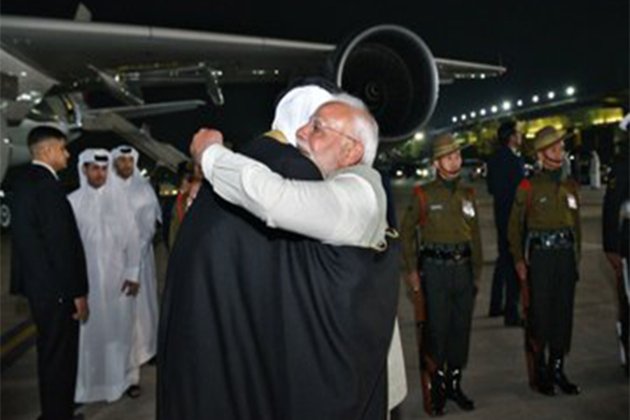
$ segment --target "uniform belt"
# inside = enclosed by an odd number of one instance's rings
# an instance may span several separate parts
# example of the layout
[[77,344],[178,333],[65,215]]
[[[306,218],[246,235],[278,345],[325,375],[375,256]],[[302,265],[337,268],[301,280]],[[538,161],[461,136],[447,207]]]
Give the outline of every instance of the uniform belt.
[[454,249],[450,250],[435,248],[424,248],[421,253],[423,259],[445,263],[450,264],[459,264],[467,262],[471,258],[471,253],[470,248],[466,248],[459,250]]
[[531,231],[529,237],[529,245],[534,249],[563,249],[572,248],[575,242],[575,238],[572,229],[558,229],[560,230],[540,231]]

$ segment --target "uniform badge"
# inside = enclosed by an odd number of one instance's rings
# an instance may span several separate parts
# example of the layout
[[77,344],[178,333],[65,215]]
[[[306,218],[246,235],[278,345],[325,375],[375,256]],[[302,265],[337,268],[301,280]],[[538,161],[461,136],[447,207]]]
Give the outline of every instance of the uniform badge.
[[575,210],[579,207],[578,206],[577,200],[575,196],[571,194],[568,194],[567,197],[567,203],[569,208]]
[[430,206],[430,210],[433,211],[439,211],[443,210],[443,205],[441,204],[431,204]]
[[462,203],[462,210],[464,214],[468,217],[473,218],[475,217],[475,210],[472,202],[467,200],[463,200]]

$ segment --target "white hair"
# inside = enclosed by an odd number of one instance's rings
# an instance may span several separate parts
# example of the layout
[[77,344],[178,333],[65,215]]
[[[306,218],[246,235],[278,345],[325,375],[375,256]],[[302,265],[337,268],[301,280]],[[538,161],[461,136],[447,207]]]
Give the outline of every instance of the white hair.
[[376,156],[378,147],[379,140],[378,125],[367,107],[361,99],[346,93],[334,94],[331,102],[339,102],[350,106],[363,112],[357,113],[353,125],[352,123],[353,136],[363,142],[364,152],[361,162],[366,165],[372,166]]

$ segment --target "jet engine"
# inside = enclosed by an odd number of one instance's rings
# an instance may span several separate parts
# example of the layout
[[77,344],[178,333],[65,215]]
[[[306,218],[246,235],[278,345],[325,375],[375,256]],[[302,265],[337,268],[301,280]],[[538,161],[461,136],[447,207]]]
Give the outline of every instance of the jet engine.
[[393,143],[410,138],[429,120],[435,108],[438,95],[439,80],[437,67],[431,51],[419,36],[407,29],[393,25],[378,25],[363,31],[342,44],[336,50],[334,57],[334,76],[336,83],[346,91],[362,99],[367,105],[379,124],[381,142]]

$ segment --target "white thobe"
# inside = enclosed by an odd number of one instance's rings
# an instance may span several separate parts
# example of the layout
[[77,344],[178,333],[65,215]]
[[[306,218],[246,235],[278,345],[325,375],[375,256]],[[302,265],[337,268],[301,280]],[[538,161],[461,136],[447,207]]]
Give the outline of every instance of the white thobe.
[[136,167],[136,173],[124,181],[113,172],[112,176],[114,185],[120,188],[127,198],[135,217],[140,233],[141,248],[140,271],[140,290],[138,295],[136,323],[134,339],[134,352],[137,363],[143,364],[155,356],[157,348],[158,302],[155,260],[153,243],[156,227],[156,222],[161,222],[161,210],[155,193],[147,180],[140,176]]
[[[299,181],[284,179],[259,162],[231,151],[219,145],[214,145],[205,150],[202,157],[202,169],[205,177],[211,184],[216,193],[230,203],[241,206],[265,222],[269,227],[287,230],[317,239],[327,244],[366,247],[380,249],[386,244],[386,197],[378,173],[369,167],[355,167],[333,174],[324,181]],[[407,386],[399,328],[396,320],[388,358],[388,405],[390,410],[401,402],[407,394]]]
[[88,302],[90,310],[89,320],[80,326],[79,359],[75,401],[85,403],[104,400],[110,402],[119,399],[129,386],[137,383],[139,379],[139,364],[134,363],[132,351],[136,298],[125,294],[121,289],[125,280],[138,281],[140,251],[138,230],[130,208],[113,188],[107,185],[97,189],[85,186],[72,193],[69,197],[77,222],[85,251],[88,272],[89,288]]

